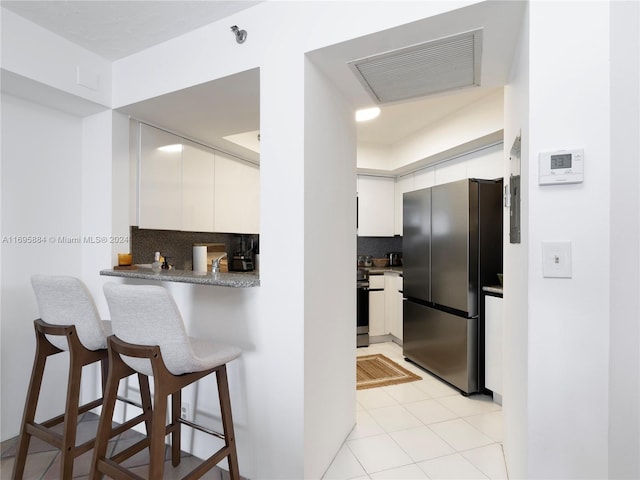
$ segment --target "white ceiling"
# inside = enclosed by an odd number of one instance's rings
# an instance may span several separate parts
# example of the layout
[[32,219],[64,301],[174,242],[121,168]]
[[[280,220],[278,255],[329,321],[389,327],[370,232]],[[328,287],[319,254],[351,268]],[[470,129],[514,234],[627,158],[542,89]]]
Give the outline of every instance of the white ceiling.
[[166,41],[256,5],[260,1],[236,0],[231,1],[215,0],[168,1],[164,0],[73,0],[69,1],[47,0],[32,1],[18,0],[2,0],[2,6],[27,19],[109,60],[116,60],[134,54],[152,46]]
[[[373,101],[347,65],[350,61],[479,28],[483,28],[482,77],[481,86],[469,88],[391,105],[381,105],[382,113],[378,119],[358,125],[358,141],[390,145],[505,85],[525,2],[509,2],[485,2],[311,52],[308,56],[334,83],[354,109],[374,105]],[[92,1],[24,1],[2,0],[2,6],[105,58],[113,60],[127,56],[253,6],[258,1]],[[259,160],[256,153],[226,141],[221,137],[259,129],[259,71],[255,69],[126,107],[121,110],[137,118],[201,142],[219,147],[252,160]],[[250,31],[247,42],[252,41]]]

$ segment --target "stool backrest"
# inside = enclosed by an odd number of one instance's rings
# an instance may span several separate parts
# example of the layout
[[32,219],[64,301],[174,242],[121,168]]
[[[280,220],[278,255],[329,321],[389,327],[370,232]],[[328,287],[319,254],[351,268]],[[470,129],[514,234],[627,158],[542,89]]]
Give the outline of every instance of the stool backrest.
[[[120,339],[131,344],[160,347],[163,360],[168,370],[175,375],[194,371],[194,357],[183,320],[175,301],[168,290],[159,285],[132,285],[108,283],[103,286],[110,312],[113,332]],[[133,369],[146,375],[152,375],[149,360],[123,357],[124,361]]]
[[[75,325],[78,338],[85,348],[92,350],[106,349],[106,333],[92,296],[82,281],[74,277],[68,276],[44,275],[33,275],[30,280],[36,297],[40,313],[40,318],[45,322],[56,325]],[[57,347],[63,350],[68,350],[68,344],[66,338],[51,335],[47,335],[47,339]]]

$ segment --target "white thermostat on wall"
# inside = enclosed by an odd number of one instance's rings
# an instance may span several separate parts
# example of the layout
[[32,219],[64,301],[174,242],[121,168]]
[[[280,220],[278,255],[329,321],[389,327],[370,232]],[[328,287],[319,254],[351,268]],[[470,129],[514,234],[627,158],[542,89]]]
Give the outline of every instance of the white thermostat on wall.
[[584,174],[584,152],[581,148],[574,150],[565,150],[550,152],[543,152],[539,153],[539,185],[550,185],[579,183],[583,182]]

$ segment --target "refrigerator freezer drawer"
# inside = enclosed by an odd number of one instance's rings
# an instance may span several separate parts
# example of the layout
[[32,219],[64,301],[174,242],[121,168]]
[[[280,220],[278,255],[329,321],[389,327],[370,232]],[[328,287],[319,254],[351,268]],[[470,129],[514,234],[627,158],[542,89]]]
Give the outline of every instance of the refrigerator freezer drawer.
[[459,389],[466,394],[474,393],[479,391],[478,346],[478,318],[468,318],[457,316],[407,300],[404,304],[403,329],[403,353],[405,357]]

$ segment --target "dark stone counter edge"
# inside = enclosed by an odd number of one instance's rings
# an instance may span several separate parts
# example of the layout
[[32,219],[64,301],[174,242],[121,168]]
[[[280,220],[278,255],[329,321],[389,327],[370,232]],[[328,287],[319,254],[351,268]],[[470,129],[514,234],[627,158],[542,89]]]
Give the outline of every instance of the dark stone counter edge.
[[503,295],[503,288],[499,286],[484,286],[483,289],[484,292],[487,292],[496,294]]
[[392,273],[396,273],[402,275],[403,273],[403,266],[381,267],[362,267],[360,266],[356,268],[368,270],[369,275],[381,275],[387,272]]
[[170,270],[166,272],[155,272],[149,269],[141,268],[137,270],[120,270],[106,269],[100,271],[100,275],[127,278],[133,278],[147,280],[163,281],[215,286],[222,286],[236,288],[243,288],[260,286],[260,282],[259,275],[251,272],[243,273],[238,272],[211,274],[212,273],[200,274],[192,271],[180,270]]

